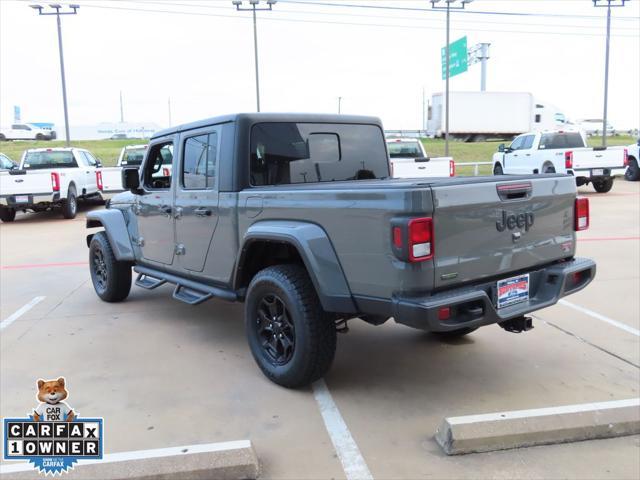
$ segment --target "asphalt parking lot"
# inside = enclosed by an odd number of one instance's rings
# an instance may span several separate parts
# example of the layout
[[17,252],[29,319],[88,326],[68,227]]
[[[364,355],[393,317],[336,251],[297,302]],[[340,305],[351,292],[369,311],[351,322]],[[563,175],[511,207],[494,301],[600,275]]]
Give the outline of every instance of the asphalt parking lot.
[[[294,391],[281,388],[268,381],[255,365],[245,341],[241,306],[214,300],[194,308],[171,299],[171,286],[149,291],[134,287],[127,301],[119,304],[105,304],[96,297],[89,277],[83,215],[64,221],[57,213],[19,214],[14,223],[0,225],[1,321],[38,297],[45,297],[0,332],[0,415],[21,417],[36,406],[36,379],[66,376],[70,393],[68,403],[82,415],[104,416],[106,453],[245,439],[251,439],[262,464],[263,478],[346,478],[312,388]],[[432,437],[442,417],[632,398],[640,395],[640,182],[617,181],[610,194],[595,194],[590,186],[578,189],[591,200],[591,229],[578,235],[578,255],[594,258],[599,268],[592,285],[558,305],[535,313],[534,330],[518,336],[491,325],[459,341],[441,342],[430,335],[389,322],[378,328],[359,321],[350,322],[350,333],[339,336],[337,357],[325,383],[373,478],[640,478],[640,435],[447,458]]]

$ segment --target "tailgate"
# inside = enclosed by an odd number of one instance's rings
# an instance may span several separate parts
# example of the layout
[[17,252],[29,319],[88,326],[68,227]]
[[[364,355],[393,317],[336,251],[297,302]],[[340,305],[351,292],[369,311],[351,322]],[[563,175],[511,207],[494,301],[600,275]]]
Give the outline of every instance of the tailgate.
[[44,195],[52,193],[52,188],[51,173],[48,171],[37,172],[39,171],[27,171],[21,170],[18,175],[14,172],[0,175],[0,194],[5,197],[7,196],[24,195],[30,194],[35,195]]
[[510,273],[525,270],[560,259],[573,256],[575,249],[575,236],[573,228],[576,191],[575,180],[568,176],[550,178],[526,177],[515,180],[485,181],[437,186],[432,187],[435,208],[434,219],[435,253],[434,261],[436,289],[495,276],[506,276]]
[[582,149],[573,151],[573,168],[576,169],[601,168],[605,167],[618,168],[624,167],[624,149],[607,149],[603,150],[591,149]]
[[123,191],[122,182],[122,167],[108,167],[106,168],[101,168],[100,170],[102,177],[102,184],[103,186],[102,191],[106,192],[113,191]]
[[450,177],[450,158],[434,158],[427,161],[423,160],[405,159],[396,159],[392,160],[393,171],[393,178],[414,178],[437,177]]

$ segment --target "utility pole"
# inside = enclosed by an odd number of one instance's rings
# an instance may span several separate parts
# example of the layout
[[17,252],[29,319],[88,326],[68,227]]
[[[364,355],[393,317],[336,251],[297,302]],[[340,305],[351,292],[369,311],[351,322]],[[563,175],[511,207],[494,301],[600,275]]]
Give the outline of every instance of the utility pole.
[[340,95],[338,98],[338,114],[342,113],[341,112],[341,104],[342,98]]
[[604,91],[603,123],[602,134],[602,147],[607,148],[607,127],[608,105],[609,62],[610,52],[610,39],[611,17],[611,7],[624,7],[627,0],[593,0],[594,7],[602,7],[607,8],[606,40],[605,57],[605,68]]
[[121,92],[120,90],[120,122],[123,123],[124,123],[123,104],[122,90]]
[[256,94],[257,112],[260,112],[260,98],[259,75],[258,48],[256,12],[259,11],[271,11],[278,0],[266,0],[267,7],[259,8],[258,6],[261,0],[248,0],[250,7],[246,8],[242,7],[243,0],[232,0],[232,4],[236,7],[237,11],[252,11],[253,21],[254,45],[255,69]]
[[426,120],[425,101],[425,89],[423,86],[422,91],[422,125],[421,130],[424,132],[426,129]]
[[69,114],[67,110],[67,83],[64,74],[64,55],[62,51],[62,25],[60,22],[60,15],[76,15],[81,5],[68,5],[74,11],[59,11],[62,9],[62,5],[56,4],[49,4],[49,8],[55,10],[55,12],[43,12],[44,8],[42,5],[28,5],[33,9],[38,11],[38,15],[55,15],[58,23],[58,50],[60,54],[60,75],[62,78],[62,102],[64,109],[64,131],[66,136],[66,140],[67,147],[71,145],[71,137],[69,134]]
[[467,4],[472,2],[474,0],[460,0],[460,5],[453,5],[459,0],[444,0],[445,6],[439,5],[442,0],[430,0],[432,9],[441,10],[446,10],[446,27],[445,68],[445,152],[444,157],[449,156],[449,113],[450,109],[449,104],[450,91],[449,87],[450,81],[450,9],[463,10]]

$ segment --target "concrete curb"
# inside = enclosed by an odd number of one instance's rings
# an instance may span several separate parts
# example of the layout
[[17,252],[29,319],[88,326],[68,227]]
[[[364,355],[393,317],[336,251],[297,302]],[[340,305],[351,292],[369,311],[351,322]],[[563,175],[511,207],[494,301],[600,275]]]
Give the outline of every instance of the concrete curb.
[[640,433],[640,398],[625,400],[496,413],[445,418],[436,432],[435,439],[447,455],[452,455],[492,451],[539,445],[562,443],[586,440],[631,435]]
[[[79,478],[90,480],[113,480],[117,479],[140,480],[174,480],[189,479],[199,480],[220,479],[225,480],[256,479],[259,474],[259,462],[250,440],[195,445],[110,454],[105,455],[104,459],[77,463],[72,471],[64,475],[68,479]],[[22,462],[18,464],[5,462],[0,468],[0,476],[3,480],[10,478],[22,479],[43,478],[30,463]]]

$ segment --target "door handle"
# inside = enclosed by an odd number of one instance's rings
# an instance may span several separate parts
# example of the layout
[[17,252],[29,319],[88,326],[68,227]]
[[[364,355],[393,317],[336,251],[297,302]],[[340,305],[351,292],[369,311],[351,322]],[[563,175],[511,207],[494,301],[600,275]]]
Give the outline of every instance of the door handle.
[[159,207],[161,212],[162,212],[169,217],[171,217],[172,209],[172,207],[170,206],[165,206],[167,205]]
[[212,214],[212,210],[204,208],[199,208],[194,211],[194,212],[196,216],[200,217],[204,217],[211,216]]

